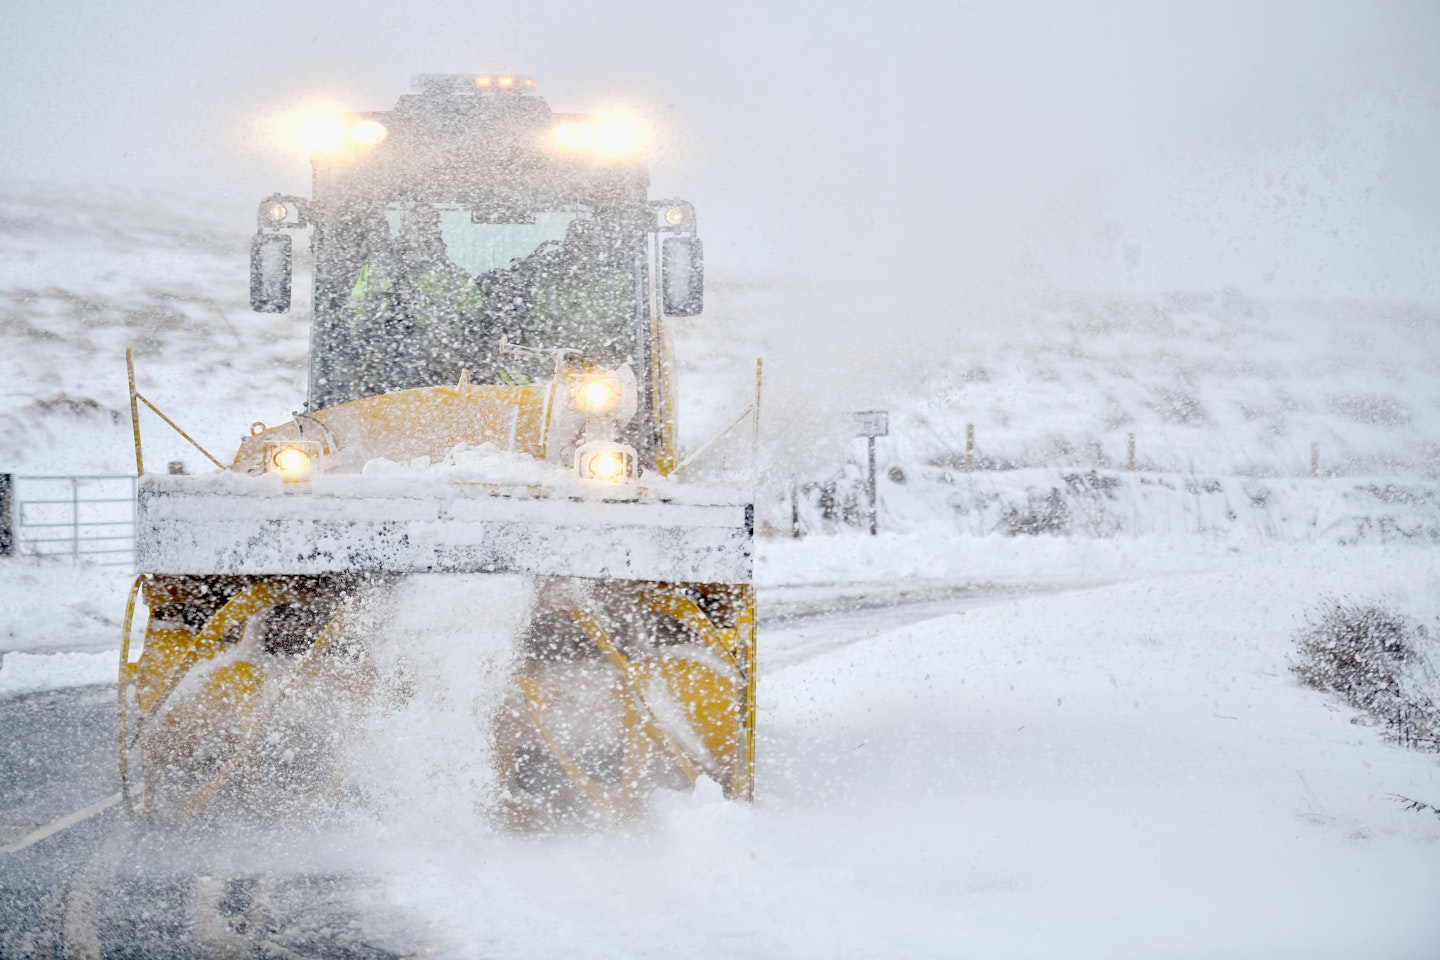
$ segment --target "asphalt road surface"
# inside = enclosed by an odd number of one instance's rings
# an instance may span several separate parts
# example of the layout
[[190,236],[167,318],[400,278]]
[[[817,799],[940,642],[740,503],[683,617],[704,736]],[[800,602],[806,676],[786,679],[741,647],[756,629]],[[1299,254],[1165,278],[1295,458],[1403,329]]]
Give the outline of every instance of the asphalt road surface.
[[[366,879],[345,872],[260,866],[285,847],[285,836],[254,837],[202,824],[186,829],[148,827],[131,822],[118,802],[19,849],[0,853],[0,958],[131,958],[258,957],[363,959],[400,957],[416,952],[418,941],[406,932],[404,922],[367,901]],[[58,819],[114,796],[120,790],[115,759],[115,688],[103,685],[0,699],[0,848],[21,846]]]

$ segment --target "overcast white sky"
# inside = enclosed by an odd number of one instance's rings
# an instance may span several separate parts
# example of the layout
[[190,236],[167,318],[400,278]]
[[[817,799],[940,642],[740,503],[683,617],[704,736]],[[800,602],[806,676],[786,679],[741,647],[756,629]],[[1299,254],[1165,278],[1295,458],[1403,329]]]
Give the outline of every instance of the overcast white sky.
[[711,270],[719,275],[768,272],[868,288],[876,297],[900,288],[921,309],[941,309],[954,292],[1047,278],[1064,285],[1142,289],[1244,289],[1259,294],[1440,300],[1440,5],[1432,2],[1063,3],[677,2],[527,3],[256,0],[223,5],[165,0],[0,1],[0,179],[7,185],[74,181],[165,188],[233,209],[236,232],[250,229],[255,201],[270,191],[307,192],[308,165],[265,135],[265,120],[306,102],[329,101],[354,109],[388,109],[414,73],[510,70],[534,75],[556,109],[630,108],[655,120],[652,166],[657,191],[684,194],[698,205]]

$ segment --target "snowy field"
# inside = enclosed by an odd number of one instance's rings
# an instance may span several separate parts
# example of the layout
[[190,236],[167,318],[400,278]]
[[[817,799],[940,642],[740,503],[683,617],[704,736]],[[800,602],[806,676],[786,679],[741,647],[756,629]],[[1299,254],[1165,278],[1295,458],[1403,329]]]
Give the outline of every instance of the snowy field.
[[[680,331],[686,439],[696,445],[746,401],[754,355],[766,355],[767,401],[758,574],[761,602],[758,787],[753,807],[722,802],[712,790],[659,798],[647,819],[604,834],[520,839],[493,834],[454,795],[317,856],[366,869],[440,956],[1434,958],[1440,950],[1440,816],[1406,808],[1397,795],[1440,807],[1437,755],[1399,748],[1348,708],[1300,685],[1288,669],[1297,629],[1328,596],[1372,599],[1440,628],[1440,310],[1339,304],[1263,304],[1237,298],[1054,299],[1031,304],[958,345],[790,343],[776,320],[783,293],[722,279],[705,320]],[[34,197],[0,197],[0,427],[0,468],[21,474],[132,470],[122,348],[135,345],[142,389],[226,459],[250,421],[286,418],[303,394],[304,327],[294,318],[252,316],[244,306],[244,239],[173,211],[153,231],[136,227],[152,198],[105,194],[94,214],[51,223]],[[19,558],[0,562],[0,695],[112,681],[128,572]],[[854,526],[860,456],[846,417],[857,406],[892,409],[892,436],[881,442],[881,537]],[[201,461],[149,424],[147,459]],[[976,423],[978,470],[963,472],[964,424]],[[736,437],[719,459],[743,464],[749,440]],[[791,488],[807,537],[789,539]],[[1136,472],[1123,470],[1127,434],[1137,434]],[[827,517],[824,485],[841,500]]]

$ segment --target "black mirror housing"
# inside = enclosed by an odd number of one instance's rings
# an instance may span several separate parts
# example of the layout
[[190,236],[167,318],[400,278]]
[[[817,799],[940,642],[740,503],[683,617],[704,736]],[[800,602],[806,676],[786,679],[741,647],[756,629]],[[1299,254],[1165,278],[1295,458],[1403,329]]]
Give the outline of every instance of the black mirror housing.
[[292,251],[292,238],[287,234],[261,232],[253,238],[251,246],[251,264],[250,295],[252,310],[263,313],[287,313],[291,304]]
[[702,312],[704,299],[703,292],[704,280],[702,243],[697,237],[671,237],[663,239],[661,260],[663,312],[668,316],[685,317],[696,316]]

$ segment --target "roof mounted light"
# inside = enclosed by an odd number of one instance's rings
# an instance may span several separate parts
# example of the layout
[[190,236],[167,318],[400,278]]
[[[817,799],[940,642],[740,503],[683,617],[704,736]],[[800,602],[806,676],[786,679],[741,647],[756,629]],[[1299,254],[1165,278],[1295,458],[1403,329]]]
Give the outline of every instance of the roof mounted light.
[[388,130],[385,125],[377,121],[366,119],[362,119],[351,124],[348,130],[348,138],[357,144],[372,145],[378,144],[388,136]]
[[613,159],[623,157],[634,153],[639,144],[639,132],[634,124],[624,120],[600,117],[588,117],[579,119],[562,121],[552,128],[550,138],[552,147],[560,152],[589,154],[597,157]]
[[[482,74],[464,78],[464,83],[455,85],[457,90],[462,86],[467,90],[483,92],[524,92],[536,90],[539,84],[533,78],[511,74]],[[427,89],[446,85],[439,82],[450,78],[427,76],[414,78],[417,85],[423,80]]]
[[337,156],[362,152],[362,148],[374,147],[386,138],[389,132],[384,124],[361,115],[349,115],[342,113],[313,113],[300,117],[296,129],[297,138],[310,154]]
[[299,141],[312,153],[327,153],[340,149],[346,142],[346,125],[343,118],[330,114],[318,113],[302,116],[297,125],[296,134]]

